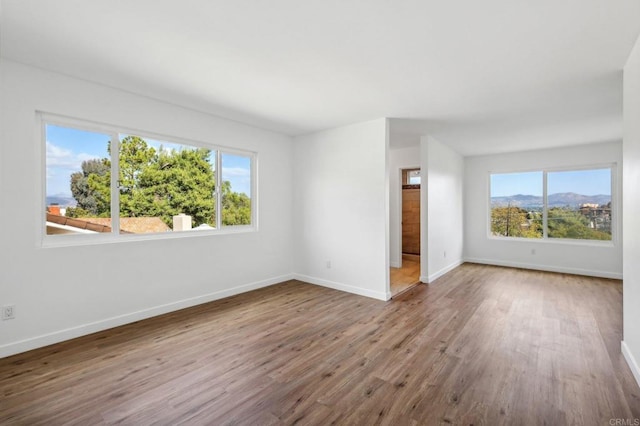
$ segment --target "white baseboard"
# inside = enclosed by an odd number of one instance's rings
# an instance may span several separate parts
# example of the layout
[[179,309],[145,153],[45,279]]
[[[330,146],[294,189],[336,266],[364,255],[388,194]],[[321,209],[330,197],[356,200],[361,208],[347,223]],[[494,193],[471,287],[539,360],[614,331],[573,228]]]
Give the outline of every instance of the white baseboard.
[[399,261],[390,261],[390,267],[397,268],[401,268],[401,265]]
[[391,296],[389,292],[379,292],[363,288],[335,282],[323,279],[300,274],[294,274],[294,279],[305,282],[338,290],[350,293],[373,298],[385,301],[389,300]]
[[640,368],[636,360],[633,355],[624,341],[621,341],[621,350],[624,357],[632,372],[635,379],[640,387]]
[[284,275],[223,290],[142,310],[58,331],[6,344],[0,346],[0,358],[6,357],[31,350],[115,327],[197,305],[205,303],[268,286],[293,279],[293,273]]
[[506,261],[491,259],[469,258],[465,258],[464,262],[492,265],[544,271],[563,273],[595,277],[615,279],[622,279],[622,273],[574,268],[562,267],[546,265],[532,264],[517,262]]
[[[455,269],[459,266],[463,264],[465,262],[461,259],[457,260],[451,264],[428,276],[426,281],[424,282],[430,283],[434,282],[436,280],[448,272],[449,272]],[[420,281],[422,281],[422,277],[420,277]]]
[[462,260],[457,260],[449,265],[434,273],[427,276],[421,276],[419,281],[426,283],[431,283],[440,277],[444,275],[454,269],[463,264],[465,262]]

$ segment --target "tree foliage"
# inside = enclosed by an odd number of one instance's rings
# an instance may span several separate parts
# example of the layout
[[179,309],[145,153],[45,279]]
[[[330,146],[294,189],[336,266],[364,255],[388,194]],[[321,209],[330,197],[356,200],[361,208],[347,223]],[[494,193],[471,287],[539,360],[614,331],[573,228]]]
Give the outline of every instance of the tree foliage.
[[578,211],[568,208],[552,208],[548,210],[548,237],[553,238],[586,239],[597,240],[611,240],[611,234],[591,228],[590,220]]
[[231,185],[229,181],[224,181],[222,187],[222,225],[247,225],[251,223],[251,204],[250,199],[246,194],[234,192],[231,189]]
[[542,219],[540,214],[536,212],[529,213],[525,210],[518,207],[506,206],[508,207],[493,207],[491,210],[491,231],[493,235],[502,236],[528,238],[542,238]]
[[[492,207],[491,212],[491,231],[493,235],[526,238],[541,238],[543,234],[541,212],[529,212],[518,207]],[[611,240],[611,234],[600,230],[593,229],[589,220],[579,211],[569,208],[549,208],[547,215],[548,237],[553,238],[602,240]]]
[[145,169],[158,161],[156,150],[148,145],[143,139],[137,136],[127,136],[120,142],[119,161],[119,187],[134,191],[138,188],[139,178]]
[[[120,142],[119,163],[120,217],[159,217],[171,228],[173,216],[182,213],[192,216],[194,227],[203,224],[216,226],[216,217],[214,193],[215,187],[215,175],[209,160],[212,151],[200,148],[173,150],[168,150],[161,147],[157,150],[151,146],[142,138],[135,136],[127,136]],[[110,217],[110,163],[107,158],[85,161],[82,166],[82,172],[71,174],[71,183],[72,193],[77,202],[77,207],[68,211],[75,217],[99,216]],[[246,194],[233,192],[230,182],[224,181],[221,188],[222,200],[222,224],[227,225],[251,224],[251,200]]]
[[76,217],[109,215],[110,191],[99,191],[96,182],[106,180],[107,184],[110,180],[110,161],[105,158],[101,159],[93,159],[81,162],[81,171],[71,174],[70,181],[71,193],[78,203],[76,208],[67,209],[67,216]]
[[138,165],[130,170],[131,175],[123,177],[129,183],[121,193],[121,215],[130,217],[139,216],[154,216],[162,218],[168,225],[172,226],[172,217],[180,213],[184,213],[191,216],[195,227],[204,223],[215,226],[214,205],[213,192],[215,188],[215,180],[213,171],[208,161],[211,151],[204,149],[187,149],[179,151],[169,151],[161,150],[153,155],[148,163],[138,169]]

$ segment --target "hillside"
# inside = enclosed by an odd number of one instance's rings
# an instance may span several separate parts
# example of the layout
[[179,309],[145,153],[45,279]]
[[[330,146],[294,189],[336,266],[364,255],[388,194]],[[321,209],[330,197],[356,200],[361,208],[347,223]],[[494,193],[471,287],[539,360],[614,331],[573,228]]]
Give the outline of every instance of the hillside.
[[[608,204],[611,200],[611,196],[603,194],[593,195],[586,195],[569,192],[563,193],[550,194],[548,197],[548,203],[549,207],[577,207],[582,204]],[[519,207],[537,209],[542,208],[543,204],[543,196],[517,194],[516,195],[497,197],[491,197],[491,206],[505,206],[509,205]]]
[[76,201],[73,197],[55,196],[47,196],[46,198],[46,202],[47,206],[54,204],[58,204],[61,207],[75,207],[77,203]]

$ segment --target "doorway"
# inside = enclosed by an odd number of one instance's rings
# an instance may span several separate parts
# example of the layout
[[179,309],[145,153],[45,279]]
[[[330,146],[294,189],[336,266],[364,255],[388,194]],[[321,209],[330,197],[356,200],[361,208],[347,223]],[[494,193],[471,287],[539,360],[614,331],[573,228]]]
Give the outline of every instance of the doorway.
[[390,288],[392,297],[401,293],[419,283],[420,271],[420,197],[422,181],[421,173],[419,168],[401,169],[401,186],[400,190],[401,196],[401,234],[402,260],[400,268],[391,268],[390,277]]

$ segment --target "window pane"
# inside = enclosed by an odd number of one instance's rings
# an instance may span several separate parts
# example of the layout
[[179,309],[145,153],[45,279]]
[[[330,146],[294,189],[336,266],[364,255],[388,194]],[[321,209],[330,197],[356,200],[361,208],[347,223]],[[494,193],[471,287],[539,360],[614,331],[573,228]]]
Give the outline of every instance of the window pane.
[[119,156],[120,224],[121,233],[140,234],[180,231],[211,229],[215,227],[215,200],[213,195],[215,187],[215,152],[208,149],[143,138],[135,135],[121,135]]
[[222,198],[222,226],[241,225],[251,225],[251,157],[232,154],[222,153],[222,166],[221,170],[222,178],[222,186],[221,190]]
[[420,185],[421,183],[421,179],[420,170],[412,170],[408,172],[408,184],[411,185]]
[[110,144],[110,135],[48,124],[45,126],[46,156],[46,235],[94,234],[111,232],[110,191],[111,167],[109,150]]
[[507,237],[534,238],[542,238],[543,234],[542,228],[543,208],[543,172],[528,172],[521,173],[492,174],[490,178],[491,218],[491,232],[492,236]]
[[548,238],[586,239],[595,240],[611,240],[611,219],[612,215],[611,202],[611,168],[600,169],[554,172],[547,173],[548,193]]

